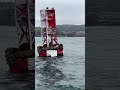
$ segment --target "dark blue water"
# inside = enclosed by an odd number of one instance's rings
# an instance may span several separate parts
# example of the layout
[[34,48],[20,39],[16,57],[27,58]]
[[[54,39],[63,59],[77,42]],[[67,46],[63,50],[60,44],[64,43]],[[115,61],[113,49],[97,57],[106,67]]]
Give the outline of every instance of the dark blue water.
[[[35,68],[36,66],[35,73],[35,86],[36,90],[84,90],[85,84],[85,38],[83,37],[61,37],[60,39],[59,37],[59,42],[63,44],[64,46],[64,56],[62,57],[52,57],[42,58],[38,57],[38,54],[36,50],[36,57]],[[40,37],[36,37],[36,46],[39,46],[41,43],[41,39]]]

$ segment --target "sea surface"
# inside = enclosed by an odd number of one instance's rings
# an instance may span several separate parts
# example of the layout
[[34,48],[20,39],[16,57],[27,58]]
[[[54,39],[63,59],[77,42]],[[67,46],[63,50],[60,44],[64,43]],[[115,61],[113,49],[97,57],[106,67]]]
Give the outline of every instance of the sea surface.
[[[9,67],[6,61],[5,54],[4,52],[7,48],[12,47],[18,47],[18,41],[16,27],[4,26],[0,26],[0,90],[34,90],[35,86],[34,81],[35,83],[35,75],[34,77],[35,74],[30,72],[28,73],[29,72],[22,74],[14,74],[9,72]],[[29,60],[32,61],[34,61],[34,59]]]
[[[62,43],[64,46],[64,56],[60,57],[52,57],[42,58],[38,57],[38,54],[36,50],[35,55],[36,53],[35,60],[35,90],[84,90],[85,86],[85,38],[83,37],[60,37],[59,39],[59,43]],[[41,39],[41,37],[37,37],[35,38],[36,42],[36,47],[42,44]]]
[[[19,74],[15,74],[9,73],[9,67],[5,59],[5,54],[4,52],[7,48],[12,47],[18,47],[18,45],[17,32],[15,27],[9,27],[4,26],[0,27],[0,42],[3,42],[1,43],[0,44],[0,85],[0,90],[34,90],[35,87],[36,89],[37,90],[83,90],[85,85],[85,38],[83,37],[60,37],[59,40],[60,43],[64,44],[64,55],[63,57],[43,58],[39,58],[37,52],[35,52],[36,54],[35,65],[36,69],[35,74],[30,72],[30,73]],[[41,43],[41,38],[36,37],[36,46],[37,46],[43,43]],[[35,59],[31,60],[34,61],[34,60]],[[35,85],[34,83],[35,81]]]

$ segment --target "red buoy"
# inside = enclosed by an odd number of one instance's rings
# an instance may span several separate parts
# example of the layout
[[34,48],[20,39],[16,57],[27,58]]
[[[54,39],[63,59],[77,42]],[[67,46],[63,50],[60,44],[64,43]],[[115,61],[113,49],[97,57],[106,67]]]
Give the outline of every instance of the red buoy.
[[58,43],[58,36],[56,28],[56,22],[55,13],[55,9],[53,8],[51,9],[48,8],[44,9],[40,11],[41,17],[41,34],[43,42],[43,44],[44,45],[40,46],[37,47],[38,51],[40,57],[51,56],[59,56],[61,55],[62,57],[63,53],[63,45]]
[[23,73],[28,71],[28,60],[26,59],[18,59],[13,63],[15,64],[10,65],[9,63],[9,69],[11,73]]

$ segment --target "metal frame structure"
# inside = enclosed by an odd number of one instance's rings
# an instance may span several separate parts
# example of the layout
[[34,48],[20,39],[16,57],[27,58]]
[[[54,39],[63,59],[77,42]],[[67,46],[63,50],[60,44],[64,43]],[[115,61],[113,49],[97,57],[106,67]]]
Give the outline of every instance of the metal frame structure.
[[58,44],[58,37],[56,29],[56,24],[55,13],[55,9],[54,8],[50,9],[46,8],[47,9],[44,9],[40,11],[41,19],[41,34],[43,42],[43,45],[47,45],[48,48],[49,46],[50,41],[52,44]]
[[15,3],[15,15],[16,19],[14,20],[16,20],[16,24],[18,36],[18,46],[19,46],[25,43],[28,43],[29,45],[30,50],[32,49],[34,45],[33,45],[35,41],[35,24],[34,26],[35,20],[35,15],[34,17],[35,13],[34,9],[35,1],[36,0],[16,0]]

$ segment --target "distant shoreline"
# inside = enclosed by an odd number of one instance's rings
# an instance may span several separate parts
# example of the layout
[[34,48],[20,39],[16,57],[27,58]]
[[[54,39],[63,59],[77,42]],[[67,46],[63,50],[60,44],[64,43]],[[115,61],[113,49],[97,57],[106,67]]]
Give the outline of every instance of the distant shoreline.
[[[57,35],[58,33],[59,37],[85,37],[85,25],[71,25],[67,24],[69,25],[65,24],[67,25],[58,25],[56,26],[57,30]],[[41,27],[35,27],[35,35],[39,37],[41,36]]]

